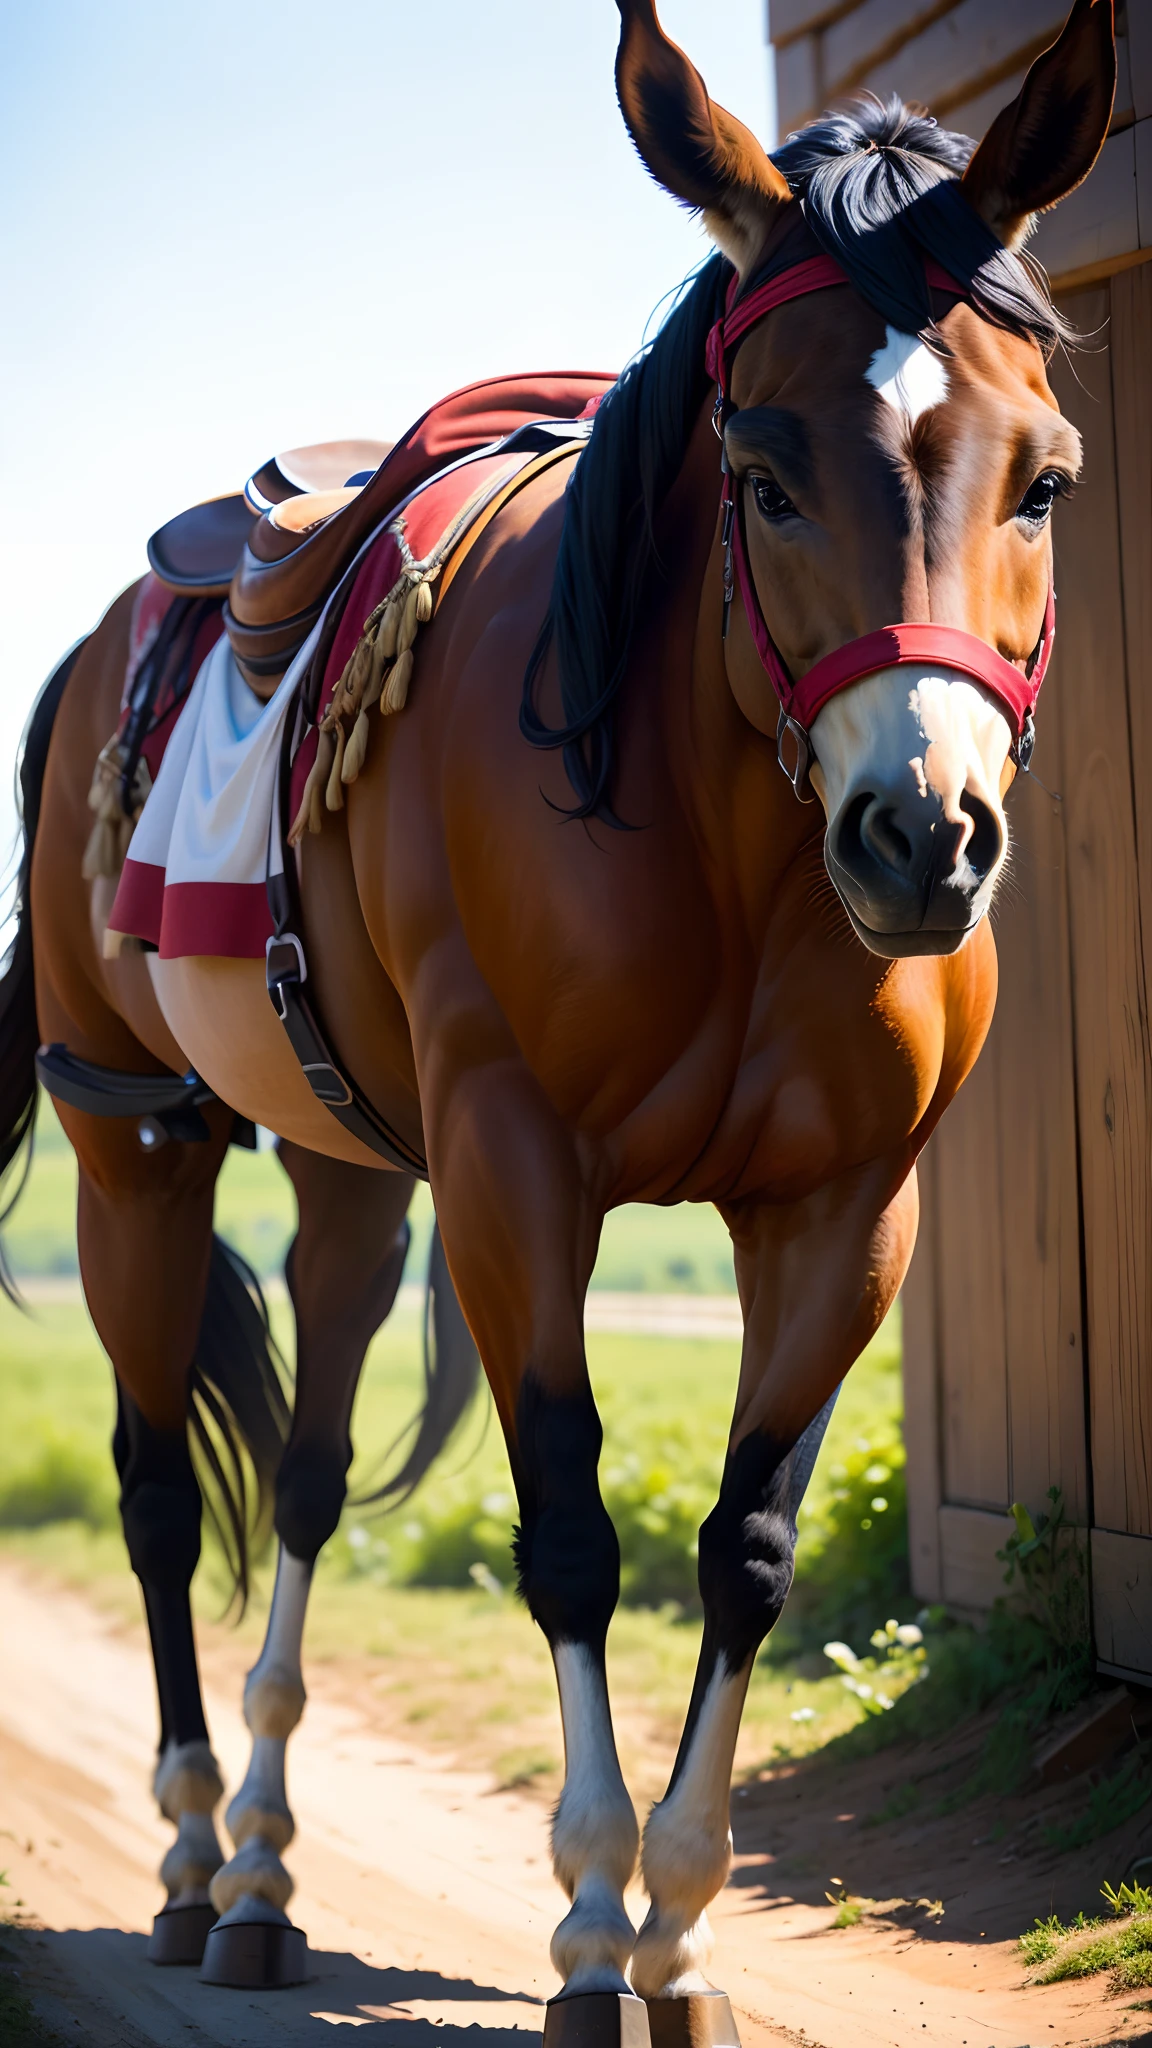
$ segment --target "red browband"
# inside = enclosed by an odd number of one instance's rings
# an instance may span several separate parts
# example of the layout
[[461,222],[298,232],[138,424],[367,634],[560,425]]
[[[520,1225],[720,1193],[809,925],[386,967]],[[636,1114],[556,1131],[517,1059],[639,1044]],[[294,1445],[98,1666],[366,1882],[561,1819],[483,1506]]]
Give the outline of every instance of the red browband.
[[[1019,764],[1026,765],[1032,738],[1031,716],[1051,654],[1055,621],[1054,592],[1050,583],[1041,636],[1029,660],[1019,667],[978,637],[956,628],[928,622],[905,622],[887,626],[851,641],[823,658],[794,682],[766,625],[750,567],[742,511],[725,458],[722,497],[724,559],[725,632],[734,589],[737,584],[759,656],[781,704],[781,737],[786,724],[792,728],[799,756],[795,777],[799,786],[808,757],[807,728],[833,695],[881,669],[906,664],[937,663],[972,677],[994,696],[1010,716]],[[719,389],[714,417],[720,434],[730,408],[729,385],[732,363],[741,341],[755,324],[778,305],[819,290],[851,283],[833,258],[819,254],[782,271],[733,305],[738,280],[733,278],[727,310],[708,335],[705,366]],[[924,269],[929,286],[964,297],[963,288],[937,264],[928,260]]]

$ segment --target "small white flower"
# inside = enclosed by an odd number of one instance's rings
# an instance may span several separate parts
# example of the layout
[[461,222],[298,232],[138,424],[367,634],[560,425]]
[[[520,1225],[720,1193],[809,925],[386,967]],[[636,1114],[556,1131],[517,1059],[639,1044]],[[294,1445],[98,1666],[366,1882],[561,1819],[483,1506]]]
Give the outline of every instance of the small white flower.
[[810,1707],[801,1707],[791,1712],[790,1718],[793,1722],[800,1723],[810,1722],[815,1719],[815,1711]]
[[923,1641],[923,1634],[921,1628],[914,1624],[906,1624],[899,1627],[896,1632],[896,1639],[902,1648],[910,1648],[920,1645]]
[[859,1668],[860,1660],[851,1648],[843,1642],[835,1641],[824,1644],[823,1654],[841,1670],[851,1672]]

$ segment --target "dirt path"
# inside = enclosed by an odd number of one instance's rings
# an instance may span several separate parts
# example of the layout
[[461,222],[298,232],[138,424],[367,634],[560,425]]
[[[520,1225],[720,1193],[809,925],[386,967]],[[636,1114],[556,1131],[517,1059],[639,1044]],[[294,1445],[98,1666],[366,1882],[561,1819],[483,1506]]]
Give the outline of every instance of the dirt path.
[[[144,1935],[159,1899],[154,1873],[169,1835],[147,1795],[148,1760],[154,1736],[152,1681],[142,1630],[117,1630],[79,1599],[0,1564],[0,1860],[32,1931],[19,1937],[24,1987],[64,2039],[104,2048],[288,2047],[330,2039],[329,2028],[347,2024],[409,2048],[452,2048],[460,2029],[481,2027],[495,2048],[542,2029],[542,2003],[555,1989],[546,1943],[563,1904],[549,1872],[544,1806],[375,1733],[328,1667],[290,1752],[291,1793],[300,1831],[288,1857],[299,1884],[292,1912],[309,1935],[316,1975],[304,1988],[264,1996],[203,1987],[193,1971],[152,1969],[144,1959]],[[957,1934],[926,1939],[914,1915],[832,1932],[829,1907],[789,1899],[764,1881],[774,1856],[755,1842],[779,1823],[738,1808],[736,1870],[718,1906],[715,1977],[730,1989],[745,2048],[789,2041],[810,2048],[1042,2048],[1098,2048],[1114,2041],[1152,2043],[1150,2016],[1103,1999],[1098,1984],[1025,1991],[1011,1943]],[[227,1782],[237,1783],[247,1756],[238,1698],[209,1686],[209,1716]]]

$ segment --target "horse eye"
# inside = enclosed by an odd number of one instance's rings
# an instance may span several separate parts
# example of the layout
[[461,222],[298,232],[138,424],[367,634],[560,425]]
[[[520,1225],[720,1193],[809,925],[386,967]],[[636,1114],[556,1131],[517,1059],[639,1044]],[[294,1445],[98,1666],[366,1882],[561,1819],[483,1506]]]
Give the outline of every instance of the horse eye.
[[754,494],[757,508],[762,516],[769,521],[777,521],[790,516],[798,516],[796,507],[772,477],[754,475],[749,478]]
[[1057,496],[1067,494],[1070,488],[1068,479],[1059,471],[1050,471],[1041,474],[1032,484],[1022,499],[1015,515],[1016,519],[1039,529],[1048,519]]

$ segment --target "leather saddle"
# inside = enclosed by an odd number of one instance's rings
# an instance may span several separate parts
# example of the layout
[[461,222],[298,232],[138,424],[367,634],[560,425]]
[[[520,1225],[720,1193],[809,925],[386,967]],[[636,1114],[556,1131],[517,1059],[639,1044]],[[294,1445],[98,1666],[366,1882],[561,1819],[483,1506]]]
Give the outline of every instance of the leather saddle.
[[290,451],[263,464],[241,492],[192,507],[164,525],[148,542],[148,563],[159,580],[178,592],[225,596],[224,619],[241,672],[261,697],[270,694],[309,634],[328,597],[370,534],[414,489],[454,461],[509,436],[532,421],[579,418],[616,381],[610,374],[576,373],[513,376],[469,386],[431,407],[397,443],[348,440]]

